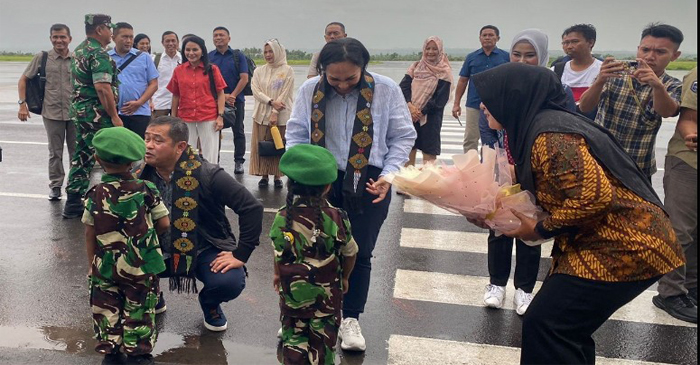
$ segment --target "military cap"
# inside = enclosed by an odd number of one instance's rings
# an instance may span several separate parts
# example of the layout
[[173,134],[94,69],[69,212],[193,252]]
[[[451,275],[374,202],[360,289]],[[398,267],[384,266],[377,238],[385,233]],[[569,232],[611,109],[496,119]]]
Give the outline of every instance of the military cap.
[[280,170],[292,180],[301,184],[313,186],[320,186],[333,183],[337,178],[337,164],[335,158],[329,151],[322,147],[308,144],[301,144],[288,149],[281,158],[279,165]]
[[85,17],[85,25],[101,25],[103,24],[108,26],[111,28],[116,28],[115,24],[111,23],[111,16],[103,14],[86,14]]
[[124,127],[110,127],[101,129],[96,133],[93,139],[93,146],[98,157],[102,160],[110,163],[121,164],[125,164],[143,159],[144,158],[146,149],[144,140],[137,134]]

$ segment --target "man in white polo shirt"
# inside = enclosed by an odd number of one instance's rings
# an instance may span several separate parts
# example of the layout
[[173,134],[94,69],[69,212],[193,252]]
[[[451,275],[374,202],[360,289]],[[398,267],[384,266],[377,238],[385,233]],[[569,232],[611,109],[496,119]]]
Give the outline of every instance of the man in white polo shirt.
[[152,98],[153,118],[170,114],[172,98],[172,94],[166,87],[171,79],[175,68],[182,63],[182,56],[178,50],[179,46],[179,40],[177,34],[172,31],[165,31],[162,36],[162,44],[165,50],[164,53],[155,55],[154,61],[159,74],[158,83],[158,89]]
[[[577,107],[582,94],[592,85],[599,73],[603,62],[593,57],[592,50],[596,41],[596,30],[594,26],[590,24],[577,24],[566,29],[562,35],[562,48],[570,59],[565,63],[559,63],[552,66],[552,70],[559,76],[563,84],[568,86],[572,89]],[[595,118],[597,110],[587,113],[582,113],[591,119]]]

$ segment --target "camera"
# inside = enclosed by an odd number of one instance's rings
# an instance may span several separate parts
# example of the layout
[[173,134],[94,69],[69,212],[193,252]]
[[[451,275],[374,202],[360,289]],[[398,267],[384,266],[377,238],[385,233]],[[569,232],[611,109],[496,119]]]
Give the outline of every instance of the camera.
[[621,63],[623,67],[623,71],[620,73],[627,74],[631,74],[635,72],[638,68],[639,64],[638,61],[634,60],[620,60],[619,62]]

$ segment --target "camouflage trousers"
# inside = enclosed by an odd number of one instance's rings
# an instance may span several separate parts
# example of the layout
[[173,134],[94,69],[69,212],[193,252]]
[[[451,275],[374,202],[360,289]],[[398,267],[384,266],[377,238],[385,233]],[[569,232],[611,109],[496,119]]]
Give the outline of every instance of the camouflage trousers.
[[87,192],[90,180],[90,174],[95,163],[94,155],[95,151],[92,144],[92,140],[96,132],[103,128],[114,127],[110,118],[101,116],[96,110],[91,110],[90,113],[95,118],[87,119],[73,119],[76,129],[76,144],[74,153],[71,159],[71,168],[68,177],[66,189],[66,193],[78,193],[82,196]]
[[140,269],[122,267],[121,260],[117,259],[118,264],[113,261],[96,258],[93,264],[92,274],[89,281],[90,287],[90,303],[96,336],[98,341],[95,347],[96,352],[105,354],[117,352],[121,346],[126,354],[135,355],[151,353],[157,337],[155,326],[155,307],[158,301],[158,277],[154,275],[134,276],[134,272]]
[[339,324],[339,317],[333,315],[325,317],[313,318],[308,319],[304,318],[298,318],[281,315],[282,329],[282,339],[284,364],[292,364],[296,365],[301,364],[335,364],[335,348],[337,340]]

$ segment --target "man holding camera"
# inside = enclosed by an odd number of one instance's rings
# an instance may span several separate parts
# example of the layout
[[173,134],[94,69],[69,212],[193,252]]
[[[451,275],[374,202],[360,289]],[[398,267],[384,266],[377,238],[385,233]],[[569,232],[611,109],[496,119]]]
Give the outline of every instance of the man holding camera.
[[642,31],[642,38],[637,51],[637,60],[630,62],[618,61],[610,56],[604,61],[597,79],[581,97],[579,105],[580,110],[585,113],[593,111],[598,106],[598,112],[595,122],[607,128],[618,140],[627,153],[633,158],[649,179],[656,171],[656,165],[654,151],[656,136],[661,126],[662,118],[679,115],[682,82],[665,73],[666,66],[680,56],[679,47],[683,40],[683,34],[678,28],[664,24],[651,24]]

